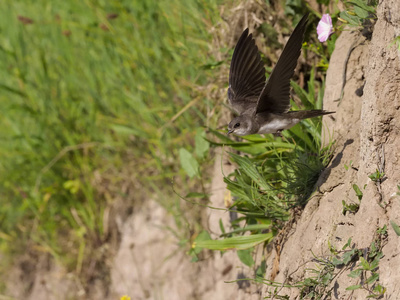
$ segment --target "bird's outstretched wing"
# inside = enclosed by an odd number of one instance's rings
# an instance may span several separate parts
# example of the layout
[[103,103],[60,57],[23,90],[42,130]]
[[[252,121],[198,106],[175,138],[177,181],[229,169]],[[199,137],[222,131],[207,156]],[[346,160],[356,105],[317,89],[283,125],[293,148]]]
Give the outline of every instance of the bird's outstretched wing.
[[228,99],[232,108],[240,114],[252,107],[254,109],[261,92],[264,87],[266,79],[265,74],[265,70],[257,47],[253,38],[248,29],[246,29],[242,34],[234,50],[230,67],[228,95]]
[[280,57],[259,97],[255,113],[269,112],[276,113],[286,113],[290,108],[290,80],[293,76],[297,61],[300,55],[305,31],[308,19],[308,12],[300,21],[294,30],[287,43]]

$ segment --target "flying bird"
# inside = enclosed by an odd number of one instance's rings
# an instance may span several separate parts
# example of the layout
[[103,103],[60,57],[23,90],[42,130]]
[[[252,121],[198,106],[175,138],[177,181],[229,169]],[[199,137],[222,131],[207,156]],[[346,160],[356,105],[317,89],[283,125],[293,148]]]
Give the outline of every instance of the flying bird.
[[307,13],[300,21],[294,30],[268,80],[266,80],[265,71],[258,49],[253,38],[248,29],[244,30],[235,47],[230,67],[229,79],[228,98],[230,105],[239,115],[230,122],[228,126],[228,134],[233,133],[237,135],[243,136],[251,134],[265,134],[272,133],[279,134],[282,130],[290,128],[299,122],[303,119],[334,113],[322,110],[289,111],[290,107],[290,80],[294,73],[301,50],[305,31],[308,19]]

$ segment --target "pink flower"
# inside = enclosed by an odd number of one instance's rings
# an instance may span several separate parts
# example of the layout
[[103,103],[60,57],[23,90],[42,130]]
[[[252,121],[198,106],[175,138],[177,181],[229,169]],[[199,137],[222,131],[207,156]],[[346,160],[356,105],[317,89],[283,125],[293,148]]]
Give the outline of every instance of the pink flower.
[[329,14],[324,14],[318,24],[317,29],[318,38],[320,42],[325,42],[333,32],[332,20]]

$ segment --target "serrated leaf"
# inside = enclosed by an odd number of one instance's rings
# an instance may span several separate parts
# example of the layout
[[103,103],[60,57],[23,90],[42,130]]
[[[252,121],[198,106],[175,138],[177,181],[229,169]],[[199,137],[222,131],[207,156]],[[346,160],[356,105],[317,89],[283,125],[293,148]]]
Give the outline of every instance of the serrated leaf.
[[241,262],[246,265],[250,267],[252,267],[254,264],[254,260],[252,256],[252,249],[247,249],[243,250],[239,250],[238,249],[237,254]]
[[180,148],[179,151],[180,162],[182,167],[188,176],[191,178],[197,175],[199,175],[199,165],[197,161],[190,152],[183,148]]

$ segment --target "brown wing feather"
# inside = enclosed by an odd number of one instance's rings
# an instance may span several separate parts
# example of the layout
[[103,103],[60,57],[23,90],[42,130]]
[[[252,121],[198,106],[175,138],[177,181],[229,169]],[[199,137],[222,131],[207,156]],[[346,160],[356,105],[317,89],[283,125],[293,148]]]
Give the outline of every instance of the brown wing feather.
[[300,55],[305,31],[308,19],[308,14],[306,14],[300,21],[290,37],[286,45],[261,94],[258,100],[255,113],[268,112],[283,113],[288,111],[290,107],[290,80],[293,76],[297,61]]
[[265,74],[265,70],[257,47],[253,38],[248,29],[246,29],[242,34],[236,46],[233,54],[230,68],[229,79],[228,98],[231,105],[239,114],[251,107],[255,107],[259,96],[265,84],[266,79]]

